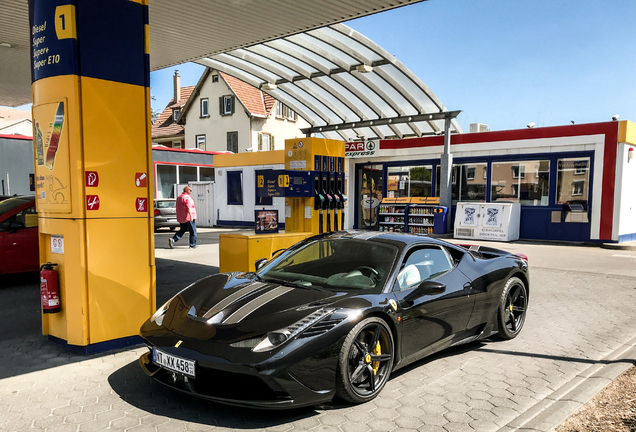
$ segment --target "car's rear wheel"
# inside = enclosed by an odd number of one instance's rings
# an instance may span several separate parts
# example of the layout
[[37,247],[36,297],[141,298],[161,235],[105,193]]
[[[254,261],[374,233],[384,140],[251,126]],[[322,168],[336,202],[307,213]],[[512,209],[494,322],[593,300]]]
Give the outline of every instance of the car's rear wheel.
[[501,296],[498,314],[499,331],[497,336],[502,339],[507,340],[515,338],[519,333],[524,325],[528,303],[527,290],[523,281],[516,277],[512,277],[506,283]]
[[340,351],[337,375],[336,390],[338,396],[350,402],[361,403],[371,400],[378,395],[388,380],[393,366],[394,356],[394,344],[392,332],[385,321],[379,318],[371,317],[360,322],[348,334]]

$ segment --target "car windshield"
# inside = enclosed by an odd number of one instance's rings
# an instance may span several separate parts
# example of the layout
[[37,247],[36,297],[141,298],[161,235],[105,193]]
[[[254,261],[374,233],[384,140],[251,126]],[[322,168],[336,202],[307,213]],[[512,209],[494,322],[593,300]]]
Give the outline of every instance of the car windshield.
[[393,245],[367,240],[360,240],[348,238],[326,239],[314,241],[297,250],[293,250],[276,259],[259,271],[259,275],[264,281],[281,283],[289,285],[333,291],[344,292],[350,292],[363,290],[372,293],[380,293],[384,286],[398,254],[398,248]]
[[14,197],[0,202],[0,216],[1,216],[10,211],[16,208],[33,200],[32,198],[26,197]]

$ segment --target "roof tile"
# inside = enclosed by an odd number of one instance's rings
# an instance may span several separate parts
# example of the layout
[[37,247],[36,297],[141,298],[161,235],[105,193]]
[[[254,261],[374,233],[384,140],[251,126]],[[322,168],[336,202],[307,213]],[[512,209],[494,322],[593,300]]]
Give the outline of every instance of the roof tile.
[[189,86],[185,87],[181,87],[181,97],[176,104],[173,97],[152,126],[152,138],[164,137],[178,135],[184,133],[184,125],[180,125],[174,122],[172,114],[174,108],[183,108],[196,86]]

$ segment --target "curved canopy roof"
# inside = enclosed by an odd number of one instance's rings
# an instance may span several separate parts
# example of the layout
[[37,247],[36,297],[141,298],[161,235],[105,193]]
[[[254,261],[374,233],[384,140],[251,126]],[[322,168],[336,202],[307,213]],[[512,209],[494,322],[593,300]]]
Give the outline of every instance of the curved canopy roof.
[[[361,136],[368,138],[406,137],[439,134],[444,131],[444,114],[447,110],[431,90],[412,72],[394,57],[374,42],[342,23],[285,37],[249,47],[236,49],[195,61],[200,64],[219,70],[257,87],[294,110],[314,127],[310,130],[332,139],[356,140]],[[454,118],[451,123],[451,133],[463,131]]]
[[[347,0],[281,0],[274,2],[269,1],[223,0],[150,0],[149,5],[150,39],[150,53],[151,71],[234,49],[252,45],[331,24],[341,22],[418,2],[423,0]],[[30,31],[27,0],[0,0],[0,105],[20,105],[31,101]]]

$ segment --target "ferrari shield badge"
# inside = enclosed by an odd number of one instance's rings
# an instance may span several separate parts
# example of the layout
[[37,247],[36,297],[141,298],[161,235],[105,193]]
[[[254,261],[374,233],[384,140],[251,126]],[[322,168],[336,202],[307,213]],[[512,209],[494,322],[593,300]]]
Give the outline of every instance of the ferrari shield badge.
[[389,302],[389,303],[394,311],[397,311],[398,305],[397,307],[397,303],[394,299],[390,299]]

